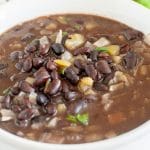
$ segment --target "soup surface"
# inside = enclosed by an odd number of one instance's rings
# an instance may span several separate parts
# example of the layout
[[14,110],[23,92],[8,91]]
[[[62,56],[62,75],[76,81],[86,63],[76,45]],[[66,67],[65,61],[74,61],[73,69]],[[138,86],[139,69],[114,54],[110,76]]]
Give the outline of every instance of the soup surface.
[[96,141],[113,137],[135,128],[150,119],[150,49],[148,41],[142,33],[123,24],[109,19],[97,16],[78,14],[67,14],[65,15],[58,15],[41,17],[14,27],[0,36],[0,128],[1,128],[24,138],[49,143],[69,144],[74,143],[83,143]]

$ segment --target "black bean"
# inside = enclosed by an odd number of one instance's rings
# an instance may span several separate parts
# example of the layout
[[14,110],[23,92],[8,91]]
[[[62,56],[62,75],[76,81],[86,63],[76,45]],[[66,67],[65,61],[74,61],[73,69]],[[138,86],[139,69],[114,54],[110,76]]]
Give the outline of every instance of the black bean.
[[63,102],[64,101],[65,101],[62,95],[55,95],[57,96],[52,96],[51,98],[51,102],[54,104],[59,104]]
[[126,52],[130,51],[130,45],[128,44],[125,44],[121,45],[120,49],[120,53],[123,54],[128,53]]
[[104,52],[100,52],[102,53],[99,53],[98,58],[106,60],[110,60],[111,59],[109,54]]
[[23,60],[19,60],[19,62],[15,64],[16,69],[21,70],[23,67],[23,62],[24,64]]
[[49,71],[57,69],[56,68],[56,64],[51,60],[49,60],[46,65],[46,66]]
[[98,51],[94,50],[90,53],[90,57],[92,61],[97,61],[98,59]]
[[24,52],[22,51],[15,51],[10,54],[10,59],[13,61],[15,61],[19,59],[19,58],[23,58]]
[[87,47],[82,47],[77,49],[76,49],[73,51],[73,55],[78,56],[76,55],[82,54],[86,54],[91,52],[91,49]]
[[0,70],[6,69],[8,66],[8,64],[0,63]]
[[89,103],[93,102],[98,100],[98,96],[95,94],[89,94],[84,97],[87,101]]
[[36,39],[34,40],[29,44],[26,46],[24,51],[26,52],[30,52],[31,53],[37,51],[39,47],[39,41],[40,40]]
[[123,34],[128,41],[133,40],[142,40],[143,36],[143,33],[136,30],[130,29],[126,29],[123,33]]
[[30,120],[30,117],[31,119],[33,114],[32,109],[27,108],[27,109],[24,110],[19,113],[17,117],[19,121],[20,120]]
[[90,65],[86,65],[85,70],[88,76],[92,78],[94,80],[95,80],[97,75],[97,71],[93,65],[91,63]]
[[97,70],[101,73],[107,74],[111,73],[111,69],[107,61],[105,60],[101,60],[97,62]]
[[76,114],[85,112],[87,110],[88,104],[86,100],[78,100],[80,101],[75,101],[71,103],[70,104],[68,107],[68,112],[71,114]]
[[21,39],[21,41],[25,42],[29,40],[33,37],[34,37],[34,34],[32,33],[28,33],[24,35]]
[[65,99],[70,102],[71,101],[77,100],[80,96],[80,93],[74,91],[70,91],[66,93],[65,94]]
[[18,126],[22,128],[25,128],[29,126],[30,122],[29,120],[16,120],[15,122],[16,126]]
[[60,54],[64,53],[65,50],[62,44],[57,43],[54,43],[54,45],[53,43],[51,47],[53,51],[56,55],[62,55]]
[[61,80],[57,79],[55,80],[53,80],[50,85],[50,89],[49,94],[51,95],[55,95],[58,91],[59,93],[59,91],[61,87]]
[[42,55],[44,55],[48,53],[50,48],[50,43],[47,37],[48,36],[43,36],[40,40],[40,44],[39,53]]
[[19,87],[14,87],[10,89],[12,90],[11,91],[13,95],[18,95],[20,91]]
[[57,111],[56,106],[52,105],[53,104],[49,104],[46,106],[46,110],[48,114],[52,116],[53,115],[55,115]]
[[62,81],[62,92],[66,93],[69,92],[69,86],[67,82],[66,81]]
[[94,83],[94,88],[99,91],[108,91],[108,86],[102,83],[102,81],[99,81]]
[[75,67],[71,66],[72,67],[68,67],[65,71],[65,75],[68,80],[72,83],[74,84],[78,83],[79,79],[79,76],[77,75],[79,71],[79,69],[78,71]]
[[34,87],[33,89],[30,84],[25,81],[21,81],[19,84],[19,87],[21,91],[28,93],[30,93],[34,91]]
[[33,58],[33,65],[36,69],[37,68],[41,67],[44,62],[45,61],[41,58]]
[[58,74],[57,70],[53,70],[51,73],[51,77],[54,81],[55,80],[59,78],[59,74]]
[[80,72],[85,71],[85,66],[86,68],[87,62],[85,61],[80,59],[76,59],[74,62],[74,64],[79,70],[80,68]]
[[47,105],[50,100],[49,100],[47,96],[41,93],[39,93],[37,97],[37,104],[41,106],[43,106]]
[[32,68],[32,60],[29,56],[23,63],[23,69],[25,72],[29,72]]
[[105,75],[102,82],[103,84],[107,85],[109,82],[114,76],[114,72],[111,73],[106,75]]
[[8,94],[6,97],[5,95],[3,102],[4,100],[4,106],[6,109],[10,109],[11,107],[11,102],[12,104],[11,98]]
[[129,69],[134,69],[137,65],[139,56],[138,58],[138,56],[135,52],[131,51],[129,51],[123,58],[122,62],[124,67],[126,67],[124,68],[131,70]]
[[41,85],[45,84],[45,82],[46,82],[49,77],[50,79],[50,76],[47,70],[43,67],[42,66],[39,70],[34,73],[35,81],[35,85],[38,85],[36,86]]

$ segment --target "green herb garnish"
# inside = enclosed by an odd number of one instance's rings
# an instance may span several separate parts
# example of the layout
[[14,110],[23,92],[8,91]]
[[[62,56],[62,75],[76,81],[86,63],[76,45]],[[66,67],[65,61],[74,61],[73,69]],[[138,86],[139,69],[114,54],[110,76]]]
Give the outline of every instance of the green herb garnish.
[[66,119],[71,122],[76,123],[80,123],[84,125],[88,125],[89,119],[89,115],[86,113],[84,114],[70,115],[67,116]]
[[108,48],[106,47],[96,47],[95,49],[96,51],[107,52],[108,50]]
[[79,122],[84,125],[88,125],[89,120],[89,116],[86,112],[86,114],[82,114],[81,116],[81,114],[77,114],[77,116],[76,117]]
[[75,24],[74,27],[75,29],[80,30],[81,29],[81,25],[77,24]]
[[76,117],[77,116],[71,115],[69,115],[65,118],[69,121],[75,123],[79,122],[78,121]]
[[150,0],[132,0],[134,1],[150,9]]
[[9,88],[5,89],[3,92],[4,95],[9,95],[9,94],[11,90],[10,86]]
[[68,35],[68,32],[62,32],[63,37],[64,36]]

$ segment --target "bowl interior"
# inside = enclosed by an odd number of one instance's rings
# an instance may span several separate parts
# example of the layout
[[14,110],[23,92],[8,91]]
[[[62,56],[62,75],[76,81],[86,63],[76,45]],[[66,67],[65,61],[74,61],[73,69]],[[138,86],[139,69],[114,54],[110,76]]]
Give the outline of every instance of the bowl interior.
[[[12,0],[7,4],[2,6],[0,10],[0,33],[1,33],[13,26],[21,23],[27,20],[33,19],[36,17],[40,16],[53,14],[70,13],[79,13],[94,14],[106,17],[120,21],[132,27],[142,31],[145,33],[149,33],[150,31],[150,17],[150,11],[144,8],[129,0],[99,0],[101,1],[95,0],[88,0],[84,1],[78,0],[36,0]],[[46,144],[38,143],[26,140],[22,140],[22,139],[6,132],[0,129],[1,136],[0,137],[1,141],[3,141],[12,145],[16,146],[16,145],[22,148],[22,144],[26,148],[36,147],[36,149],[47,149],[51,148],[56,150],[60,149],[61,150],[70,149],[85,148],[88,150],[97,148],[113,149],[116,145],[117,147],[123,143],[131,142],[136,139],[140,136],[145,134],[148,130],[150,133],[150,126],[148,121],[147,123],[136,129],[130,132],[112,139],[93,143],[89,144],[75,145],[77,146],[69,145],[70,146],[62,145]]]

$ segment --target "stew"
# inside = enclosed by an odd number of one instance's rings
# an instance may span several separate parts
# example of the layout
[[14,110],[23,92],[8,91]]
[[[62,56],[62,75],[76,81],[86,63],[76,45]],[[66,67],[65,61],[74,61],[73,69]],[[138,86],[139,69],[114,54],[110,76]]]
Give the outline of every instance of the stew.
[[149,90],[150,84],[150,35],[146,36],[141,32],[131,28],[121,23],[105,18],[97,16],[80,14],[68,14],[64,15],[45,16],[35,19],[16,26],[4,33],[0,37],[0,127],[18,136],[29,139],[48,143],[69,144],[92,142],[114,137],[135,128],[150,119],[150,94]]

